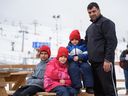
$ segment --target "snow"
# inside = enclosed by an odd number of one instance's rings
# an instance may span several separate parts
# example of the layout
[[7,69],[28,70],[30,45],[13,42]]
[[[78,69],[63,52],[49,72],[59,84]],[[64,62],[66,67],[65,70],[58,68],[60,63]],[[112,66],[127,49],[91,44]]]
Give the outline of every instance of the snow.
[[[0,46],[1,44],[0,53],[0,62],[3,63],[23,63],[24,59],[25,58],[29,59],[28,62],[28,63],[32,63],[33,62],[29,62],[31,58],[35,58],[36,51],[33,47],[32,49],[32,43],[35,42],[48,42],[52,45],[50,46],[51,48],[52,56],[56,56],[57,51],[60,45],[61,46],[66,46],[68,42],[69,32],[70,34],[71,29],[54,30],[54,29],[44,26],[41,25],[37,26],[36,31],[36,33],[34,27],[34,26],[29,24],[28,26],[27,24],[23,26],[16,25],[2,24],[0,26],[3,29],[1,30],[0,31]],[[21,33],[18,31],[22,31],[21,30],[29,33],[25,34],[27,33],[24,33],[24,50],[22,53],[22,48],[23,32]],[[14,48],[14,51],[12,51],[12,48]],[[15,44],[12,44],[13,43]]]

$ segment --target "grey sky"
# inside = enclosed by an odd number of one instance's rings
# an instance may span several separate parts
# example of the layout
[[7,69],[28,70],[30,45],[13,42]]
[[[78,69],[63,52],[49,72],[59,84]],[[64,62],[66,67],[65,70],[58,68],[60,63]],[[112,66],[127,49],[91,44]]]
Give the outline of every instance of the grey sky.
[[[88,15],[86,8],[89,3],[93,1],[91,0],[0,0],[0,22],[3,22],[4,20],[8,20],[8,22],[17,22],[21,21],[24,23],[32,23],[35,19],[40,23],[45,26],[51,27],[53,25],[53,21],[54,21],[52,17],[54,15],[59,15],[61,16],[60,21],[62,28],[62,29],[67,28],[78,28],[82,31],[85,31],[88,26],[90,23]],[[128,10],[128,0],[93,0],[98,3],[101,9],[101,13],[105,16],[109,18],[115,22],[116,24],[117,33],[118,37],[128,36],[126,33],[126,31],[128,35],[127,17],[128,15],[127,8]]]

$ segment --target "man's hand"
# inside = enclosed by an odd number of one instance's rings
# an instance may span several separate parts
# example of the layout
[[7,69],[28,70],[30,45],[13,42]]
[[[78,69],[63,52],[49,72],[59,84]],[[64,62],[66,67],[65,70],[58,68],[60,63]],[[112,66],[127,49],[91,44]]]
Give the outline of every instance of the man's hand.
[[113,63],[104,61],[103,68],[105,72],[109,72],[111,69],[112,64]]

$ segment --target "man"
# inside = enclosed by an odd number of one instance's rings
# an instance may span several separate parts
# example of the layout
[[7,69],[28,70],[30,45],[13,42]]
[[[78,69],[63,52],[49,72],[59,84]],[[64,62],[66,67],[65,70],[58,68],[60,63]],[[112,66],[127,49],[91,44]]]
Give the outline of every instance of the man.
[[127,46],[126,45],[127,49],[123,50],[123,51],[120,56],[120,65],[122,69],[123,67],[125,80],[126,94],[124,95],[128,95],[128,45]]
[[99,6],[97,3],[93,2],[89,4],[87,8],[88,13],[91,19],[92,24],[89,26],[86,32],[85,40],[87,44],[88,51],[89,61],[91,64],[93,70],[94,82],[94,95],[97,96],[117,96],[116,87],[115,81],[116,82],[114,66],[114,55],[115,49],[117,45],[117,39],[115,29],[115,24],[110,20],[101,15]]

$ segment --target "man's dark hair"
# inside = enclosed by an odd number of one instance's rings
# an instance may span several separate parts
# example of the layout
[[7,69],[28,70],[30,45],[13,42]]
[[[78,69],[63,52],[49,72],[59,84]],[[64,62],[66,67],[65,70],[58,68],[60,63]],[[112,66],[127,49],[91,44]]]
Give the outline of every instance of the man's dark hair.
[[91,2],[87,7],[87,9],[93,9],[91,8],[96,7],[98,9],[99,9],[99,5],[95,2]]
[[126,47],[128,48],[128,43]]

